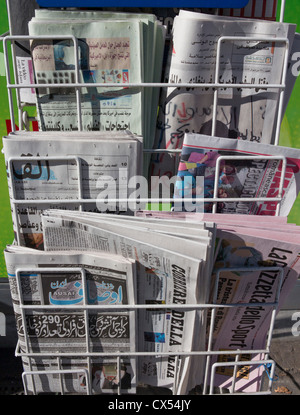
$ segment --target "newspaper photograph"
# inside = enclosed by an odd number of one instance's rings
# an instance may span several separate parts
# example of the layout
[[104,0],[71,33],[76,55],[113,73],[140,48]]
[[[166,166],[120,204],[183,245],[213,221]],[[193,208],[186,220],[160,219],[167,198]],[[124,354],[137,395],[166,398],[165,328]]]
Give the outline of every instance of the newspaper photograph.
[[[72,209],[79,210],[81,206],[83,210],[98,211],[97,196],[125,199],[128,197],[128,184],[131,179],[142,174],[142,138],[125,131],[121,131],[117,133],[107,132],[74,132],[70,133],[36,132],[22,132],[14,132],[3,138],[3,145],[8,174],[8,182],[12,213],[14,230],[18,243],[25,246],[43,249],[42,227],[40,215],[43,210],[49,208]],[[105,205],[105,210],[127,212],[128,206],[117,202]],[[112,184],[106,191],[107,183]]]
[[[50,210],[42,215],[45,249],[51,251],[72,249],[89,250],[95,249],[120,255],[137,260],[137,302],[142,305],[149,304],[149,308],[142,307],[138,313],[138,347],[145,355],[139,357],[138,364],[139,381],[148,385],[173,388],[174,382],[178,381],[178,393],[183,394],[192,389],[195,385],[188,374],[193,359],[179,355],[178,360],[179,367],[176,367],[176,357],[180,351],[200,350],[204,346],[205,336],[194,335],[195,327],[201,328],[205,333],[205,316],[199,310],[188,308],[189,304],[197,304],[204,302],[209,293],[207,280],[210,276],[207,270],[208,253],[211,248],[198,241],[163,233],[155,229],[155,223],[133,227],[130,222],[126,227],[126,218],[121,226],[121,217],[115,222],[113,217],[109,219],[106,215],[94,215],[87,212],[72,214],[72,212]],[[195,363],[199,369],[198,376],[203,376],[203,359],[199,358]],[[212,239],[210,246],[215,246]],[[169,303],[171,308],[165,308]]]
[[[279,213],[280,217],[288,215],[298,195],[300,187],[299,167],[300,163],[300,151],[292,148],[262,144],[258,146],[254,143],[220,137],[212,137],[204,135],[187,133],[184,138],[183,146],[178,169],[177,180],[174,193],[174,199],[184,196],[210,198],[216,197],[223,200],[217,202],[217,213],[254,215],[275,216],[278,202],[274,200],[269,201],[266,199],[279,197],[281,179],[283,184]],[[204,202],[204,212],[212,212],[213,202]],[[202,177],[204,182],[200,189],[197,188],[197,177]],[[267,198],[261,201],[247,201],[251,198]],[[220,158],[219,171],[216,177],[217,159]],[[229,158],[222,160],[221,156],[228,156]],[[242,158],[250,155],[250,160]],[[283,162],[287,163],[284,170]],[[189,179],[185,185],[186,177]],[[180,209],[185,207],[180,204]],[[235,201],[236,197],[241,200]]]
[[[295,25],[276,22],[212,15],[181,10],[175,18],[172,35],[172,42],[169,52],[168,67],[165,78],[166,83],[197,83],[199,87],[165,87],[161,95],[154,149],[181,149],[185,132],[197,133],[251,141],[258,143],[274,143],[279,95],[279,88],[265,88],[269,85],[279,84],[283,81],[285,61],[292,47],[295,31]],[[176,158],[170,153],[153,154],[149,175],[172,177],[176,171]],[[212,132],[212,124],[214,112],[214,99],[217,93],[215,128]],[[259,88],[233,87],[232,84],[261,85]],[[216,94],[214,88],[208,85],[216,82],[225,86],[217,89]],[[220,42],[220,52],[217,56],[219,38],[228,37]]]
[[[132,309],[114,309],[113,306],[135,304],[136,298],[136,271],[135,262],[119,256],[94,252],[49,252],[39,251],[24,247],[8,246],[5,251],[5,257],[17,328],[20,351],[24,353],[37,353],[47,361],[43,363],[45,370],[58,362],[51,363],[53,353],[62,356],[62,360],[70,360],[72,356],[78,356],[79,362],[74,368],[86,366],[85,354],[90,353],[94,360],[93,372],[98,381],[98,386],[94,392],[111,392],[119,386],[116,379],[109,385],[104,375],[116,369],[116,358],[119,353],[136,352],[136,315]],[[126,358],[126,365],[130,364],[132,375],[130,390],[136,383],[136,369],[135,360]],[[82,392],[76,379],[69,387]],[[51,388],[58,389],[60,382],[54,380]],[[111,357],[102,354],[106,352],[113,353]],[[41,370],[40,364],[37,363],[37,370]],[[100,374],[100,367],[102,367],[102,378]],[[98,376],[94,373],[98,369]],[[98,357],[92,355],[98,353]]]

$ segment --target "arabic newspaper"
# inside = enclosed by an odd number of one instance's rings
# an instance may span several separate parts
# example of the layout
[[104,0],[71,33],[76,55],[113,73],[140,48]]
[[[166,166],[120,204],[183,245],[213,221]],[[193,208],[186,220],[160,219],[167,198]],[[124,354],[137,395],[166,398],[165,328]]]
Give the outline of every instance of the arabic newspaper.
[[[73,30],[69,24],[61,21],[50,23],[31,21],[29,25],[29,34],[33,36],[58,35],[74,35],[78,39],[78,47],[80,51],[80,65],[81,75],[80,82],[86,83],[105,82],[125,84],[130,81],[141,82],[143,78],[141,59],[141,22],[132,21],[128,30],[128,23],[103,21],[79,22],[72,24]],[[123,129],[131,129],[138,134],[143,134],[141,113],[133,112],[133,108],[142,108],[143,97],[141,92],[132,95],[128,90],[124,96],[124,88],[102,90],[102,101],[97,88],[88,89],[82,98],[83,122],[84,130],[106,130],[115,131],[118,125]],[[74,48],[72,40],[65,40],[59,41],[38,39],[33,41],[31,45],[33,64],[38,83],[60,83],[60,79],[65,83],[75,83],[75,71]],[[39,113],[40,130],[78,130],[76,97],[74,88],[65,88],[60,91],[55,88],[49,90],[45,89],[40,90],[37,99],[37,106]],[[108,112],[117,113],[114,122],[112,116],[107,117]],[[119,95],[118,106],[114,106],[115,100]],[[123,92],[120,97],[118,90]]]
[[[93,252],[46,252],[24,247],[8,246],[5,251],[5,257],[17,328],[20,349],[23,354],[22,359],[25,371],[32,367],[36,370],[54,369],[59,362],[52,356],[59,353],[62,367],[56,369],[73,370],[85,368],[91,376],[90,380],[95,393],[114,392],[118,386],[117,373],[112,378],[113,372],[117,366],[116,356],[121,353],[136,352],[136,316],[132,309],[115,310],[113,306],[135,304],[136,298],[136,289],[135,262],[118,256]],[[65,379],[67,391],[85,393],[87,386],[87,380],[82,370]],[[58,377],[50,373],[47,384],[42,381],[44,376],[35,375],[35,388],[41,392],[60,392],[60,386]],[[122,358],[122,370],[128,369],[126,378],[131,372],[131,382],[126,386],[127,391],[134,392],[136,383],[136,367],[134,359],[126,358]],[[85,355],[88,351],[92,357],[92,363],[88,365]],[[35,358],[30,363],[26,353],[35,353]],[[105,352],[116,353],[111,357],[100,355]],[[33,390],[33,384],[29,383],[29,389]]]
[[[159,94],[158,88],[121,87],[123,83],[160,82],[166,29],[153,14],[93,11],[36,10],[35,15],[29,23],[29,34],[41,37],[31,43],[33,65],[38,83],[58,84],[63,82],[68,83],[75,83],[76,75],[73,44],[71,40],[49,41],[42,40],[43,36],[73,35],[77,38],[79,51],[79,83],[92,84],[92,86],[80,88],[81,98],[82,130],[116,131],[126,129],[143,136],[147,147],[152,148]],[[41,130],[76,130],[78,126],[76,97],[74,88],[51,88],[38,88],[37,105]],[[117,83],[120,87],[112,87],[93,86],[93,84],[110,84]]]
[[[78,249],[85,250],[96,249],[105,252],[111,252],[137,261],[137,302],[142,305],[149,304],[149,308],[142,307],[138,315],[138,347],[141,352],[155,352],[157,355],[144,355],[138,358],[139,381],[148,385],[173,388],[174,382],[178,381],[178,393],[183,394],[192,389],[195,385],[189,375],[189,369],[194,359],[183,356],[178,357],[179,368],[176,367],[176,357],[180,351],[200,350],[204,345],[205,338],[198,335],[194,336],[195,327],[205,329],[205,317],[201,311],[187,307],[185,305],[203,303],[208,295],[208,278],[210,278],[206,262],[214,243],[201,243],[197,240],[186,238],[157,230],[153,227],[133,225],[125,219],[122,225],[120,216],[116,222],[107,215],[94,215],[87,212],[73,216],[70,211],[45,211],[42,217],[46,250]],[[196,359],[200,377],[203,370],[204,359]],[[207,235],[213,239],[213,232],[206,231]],[[200,231],[204,227],[200,223]],[[171,308],[165,308],[169,303]]]
[[[277,105],[279,97],[279,90],[273,88],[267,89],[263,86],[281,83],[283,73],[286,42],[257,41],[251,40],[261,38],[288,39],[291,48],[295,31],[295,25],[251,19],[218,16],[181,10],[174,20],[172,43],[169,53],[169,68],[166,72],[166,83],[194,83],[205,84],[203,87],[166,87],[162,92],[159,111],[154,149],[181,149],[185,132],[207,134],[265,143],[274,143]],[[176,171],[176,159],[173,154],[159,153],[153,156],[149,176],[173,176]],[[225,86],[217,89],[218,96],[215,131],[211,131],[214,112],[213,104],[216,93],[208,85],[217,82]],[[261,85],[261,88],[232,88],[229,84]],[[231,39],[221,41],[217,72],[217,49],[219,39],[225,36]],[[238,37],[244,37],[248,40],[233,40]],[[218,80],[214,79],[218,73]]]
[[[80,209],[94,211],[100,206],[96,202],[97,197],[103,193],[107,183],[113,183],[105,193],[108,197],[124,199],[128,198],[128,184],[131,179],[142,174],[142,138],[125,131],[113,132],[70,132],[66,133],[40,132],[27,132],[23,131],[10,134],[3,138],[3,145],[8,174],[8,182],[13,218],[14,231],[19,244],[42,249],[43,243],[40,214],[46,208],[57,208]],[[128,204],[117,203],[105,205],[105,210],[120,211],[126,212]],[[112,195],[106,193],[110,191],[114,191]]]
[[[222,392],[231,390],[233,386],[237,392],[256,392],[260,389],[265,366],[251,363],[264,358],[264,354],[250,352],[257,350],[265,350],[268,333],[271,326],[273,309],[277,313],[296,283],[300,270],[299,252],[300,244],[300,235],[298,227],[287,223],[279,217],[271,221],[266,217],[264,223],[253,217],[245,222],[242,215],[205,214],[177,212],[149,212],[145,211],[136,213],[150,220],[155,218],[179,220],[185,219],[192,222],[199,220],[215,220],[217,228],[216,233],[216,246],[214,258],[214,268],[212,274],[211,291],[209,304],[224,304],[224,307],[217,307],[212,321],[212,311],[208,319],[207,339],[209,335],[210,324],[213,329],[210,350],[221,352],[216,356],[212,356],[208,363],[208,384],[210,380],[211,369],[214,363],[218,363],[215,374],[213,386],[220,388]],[[235,351],[239,357],[239,361],[246,361],[238,367],[235,380],[233,366],[227,366],[227,363],[234,360],[235,354],[222,354],[222,351]],[[225,307],[229,304],[237,306],[231,307]]]
[[[279,215],[284,216],[288,215],[299,192],[300,180],[299,172],[300,162],[300,151],[292,148],[262,144],[258,146],[255,143],[219,137],[214,137],[198,134],[185,134],[178,172],[178,181],[176,182],[174,194],[175,199],[184,195],[196,198],[199,190],[199,196],[208,199],[214,197],[221,199],[217,204],[217,213],[275,216],[278,202],[274,200],[251,201],[252,198],[282,198],[280,202]],[[204,202],[204,211],[211,212],[213,207],[213,202]],[[204,182],[202,188],[197,190],[197,177],[202,177]],[[218,158],[221,166],[217,179],[215,174]],[[185,186],[185,176],[191,178]],[[281,182],[283,186],[281,197],[279,192]],[[230,159],[222,159],[221,156],[226,156]],[[215,191],[215,180],[218,186]],[[248,156],[249,160],[242,158]],[[236,198],[241,199],[236,202]]]

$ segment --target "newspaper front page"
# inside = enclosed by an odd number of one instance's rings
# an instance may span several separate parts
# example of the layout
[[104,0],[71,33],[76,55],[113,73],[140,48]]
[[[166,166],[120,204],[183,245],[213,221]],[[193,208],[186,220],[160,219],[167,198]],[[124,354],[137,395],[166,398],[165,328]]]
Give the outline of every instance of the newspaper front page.
[[[181,10],[174,20],[172,43],[169,53],[169,68],[166,72],[166,83],[197,83],[200,87],[167,87],[162,93],[158,118],[155,149],[181,149],[185,132],[206,134],[264,143],[274,143],[274,139],[279,90],[275,88],[267,89],[263,86],[282,83],[285,52],[285,42],[275,42],[260,39],[280,38],[289,40],[288,46],[292,46],[295,30],[295,25],[273,22],[217,16]],[[172,154],[160,153],[153,156],[149,176],[165,176],[172,177],[177,168],[176,159]],[[201,84],[211,84],[216,83],[224,84],[224,88],[218,88],[215,131],[212,131],[212,122],[214,114],[214,89],[208,85],[201,87]],[[229,84],[261,85],[261,88],[233,88]],[[225,36],[232,38],[228,40],[223,40],[220,44],[220,52],[217,59],[218,40]],[[217,64],[218,66],[218,79],[216,79]],[[234,40],[241,37],[247,40]],[[255,37],[260,40],[250,40]]]
[[[49,252],[39,251],[24,247],[8,246],[5,251],[5,257],[18,334],[19,345],[25,372],[32,367],[36,370],[71,369],[75,371],[72,376],[65,378],[65,391],[83,393],[87,391],[87,380],[91,382],[94,393],[107,393],[116,391],[118,384],[117,372],[112,376],[117,366],[117,356],[121,351],[125,354],[121,361],[122,370],[131,376],[130,383],[126,386],[127,392],[134,392],[136,384],[136,363],[134,359],[126,357],[126,353],[136,351],[136,315],[132,309],[113,309],[114,305],[133,305],[136,301],[136,262],[118,256],[94,252]],[[60,392],[59,376],[49,373],[47,387],[45,382],[46,374],[41,376],[35,375],[35,388],[41,392]],[[85,368],[90,377],[88,380],[82,370],[76,373],[76,370]],[[27,353],[32,353],[36,356],[30,362]],[[101,354],[108,352],[115,354],[110,357]],[[92,363],[85,357],[88,352],[91,357]],[[61,367],[57,367],[58,363],[57,356],[60,356]],[[32,378],[28,388],[33,391]]]
[[[141,23],[137,21],[132,21],[128,23],[124,21],[109,21],[71,22],[59,21],[51,23],[33,21],[29,22],[29,35],[34,36],[65,36],[72,35],[77,38],[80,57],[80,83],[120,83],[120,88],[93,89],[89,88],[83,91],[81,99],[83,130],[92,130],[114,131],[118,129],[131,130],[141,135],[143,132],[142,117],[143,99],[142,92],[127,89],[121,85],[131,82],[143,82],[143,70],[141,57],[142,39],[142,30]],[[31,47],[34,70],[39,84],[76,83],[75,72],[74,45],[72,40],[45,40],[40,39],[32,41]],[[76,96],[74,88],[58,88],[44,89],[37,90],[37,106],[41,130],[59,131],[78,130],[78,126]],[[109,116],[112,111],[115,117]]]
[[[220,273],[217,290],[217,303],[224,304],[248,303],[248,306],[226,308],[218,307],[214,318],[212,350],[220,351],[225,350],[239,350],[239,360],[249,362],[265,358],[263,354],[243,353],[243,350],[263,350],[266,346],[267,335],[271,326],[273,307],[266,304],[276,302],[276,294],[280,294],[278,311],[284,300],[295,284],[300,271],[299,250],[299,237],[296,243],[290,242],[278,232],[270,230],[264,232],[265,236],[260,235],[255,232],[251,235],[247,235],[247,230],[239,232],[236,227],[232,226],[232,230],[227,230],[225,226],[219,225],[217,232],[218,245],[213,278],[221,267],[229,270]],[[238,365],[235,387],[235,391],[246,392],[255,392],[260,390],[263,374],[266,369],[264,365],[252,364]],[[233,366],[221,366],[216,369],[214,385],[223,388],[231,390],[233,383]],[[235,355],[230,356],[220,353],[217,358],[212,358],[211,364],[218,362],[231,362]],[[229,267],[246,267],[247,271],[230,270]],[[258,271],[250,269],[258,266]],[[281,270],[284,276],[281,282]]]
[[[72,41],[62,40],[44,41],[43,36],[73,35],[77,38],[79,51],[79,82],[92,85],[80,89],[80,98],[83,130],[115,131],[128,129],[137,134],[143,135],[147,148],[152,148],[154,139],[159,92],[159,88],[147,87],[126,87],[127,83],[160,82],[163,60],[166,29],[153,13],[130,13],[110,11],[68,10],[48,10],[42,9],[36,11],[29,24],[30,35],[41,36],[32,42],[32,57],[37,83],[47,83],[54,84],[76,82],[75,71],[74,49]],[[39,88],[37,92],[37,105],[41,130],[76,130],[78,126],[77,113],[78,115],[77,100],[74,88],[56,88]],[[119,84],[121,87],[110,87],[92,86],[95,84],[108,84],[111,83]]]
[[[79,210],[98,211],[97,197],[106,197],[124,199],[128,198],[128,183],[136,177],[142,174],[142,138],[125,131],[121,131],[117,133],[91,132],[54,133],[50,132],[20,132],[12,133],[3,138],[3,145],[8,174],[8,182],[13,218],[14,229],[18,243],[27,246],[42,249],[43,245],[42,230],[40,215],[43,210],[49,208],[65,208]],[[126,212],[128,206],[117,202],[105,205],[105,210]]]
[[[166,29],[155,14],[143,13],[135,13],[111,11],[83,10],[61,10],[37,9],[31,22],[50,23],[62,21],[71,23],[81,21],[87,22],[94,21],[116,20],[117,25],[120,20],[127,21],[136,20],[142,22],[142,49],[141,53],[143,62],[144,82],[160,82],[163,60]],[[155,131],[156,119],[156,109],[158,104],[159,88],[148,87],[143,91],[144,97],[144,123],[145,128],[144,135],[147,148],[151,148],[153,141],[153,135]]]

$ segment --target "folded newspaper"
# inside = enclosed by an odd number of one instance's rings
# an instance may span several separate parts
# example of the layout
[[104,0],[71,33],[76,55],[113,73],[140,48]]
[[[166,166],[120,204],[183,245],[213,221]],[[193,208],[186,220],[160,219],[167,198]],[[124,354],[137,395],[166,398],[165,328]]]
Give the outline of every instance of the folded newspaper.
[[[126,212],[128,206],[118,202],[110,204],[101,204],[101,200],[107,197],[114,199],[126,199],[128,195],[128,185],[129,181],[142,174],[142,151],[143,147],[142,138],[127,131],[111,132],[63,132],[59,133],[49,132],[34,132],[18,131],[3,138],[3,146],[8,173],[8,181],[13,219],[13,224],[17,242],[22,245],[41,249],[43,245],[42,231],[40,214],[44,209],[57,208],[80,209],[94,211],[101,210],[121,211]],[[107,189],[107,183],[112,185]]]
[[[286,63],[291,55],[295,30],[295,25],[284,23],[232,17],[218,16],[181,10],[174,20],[172,43],[169,53],[169,62],[165,81],[169,83],[199,84],[199,87],[165,87],[161,97],[154,149],[180,150],[185,132],[193,132],[265,143],[275,143],[278,123],[277,109],[282,88],[265,88],[269,85],[290,84],[291,76],[295,81],[295,76],[289,72],[289,79],[285,77]],[[159,153],[153,156],[150,171],[151,176],[173,176],[176,172],[176,159],[173,154]],[[218,83],[217,91],[208,85]],[[255,84],[258,88],[248,88]],[[232,87],[233,83],[241,87]],[[215,108],[213,101],[217,98]],[[286,95],[291,94],[289,88]],[[289,100],[287,95],[283,101]]]
[[[136,266],[135,261],[111,254],[95,252],[46,252],[18,246],[8,246],[4,252],[17,327],[20,352],[24,353],[22,359],[24,371],[55,370],[73,370],[72,374],[64,378],[64,387],[67,392],[86,393],[88,381],[94,393],[116,392],[119,385],[124,392],[134,392],[136,385],[136,367],[134,359],[122,357],[119,371],[117,371],[117,356],[121,353],[136,352],[136,317],[132,309],[114,309],[113,306],[132,305],[136,303]],[[38,392],[60,392],[60,379],[51,372],[51,374],[28,376],[28,390]],[[35,353],[36,357],[28,359],[27,353]],[[123,375],[120,384],[118,380],[119,372]],[[88,380],[83,369],[91,376]],[[102,354],[111,353],[111,358]],[[92,358],[88,363],[87,353]]]
[[48,210],[42,215],[44,238],[46,251],[78,250],[89,251],[93,250],[120,255],[137,261],[137,303],[141,305],[138,311],[138,329],[136,334],[140,355],[138,359],[138,378],[141,383],[154,386],[171,388],[179,394],[187,393],[194,387],[196,380],[189,376],[191,366],[197,367],[199,373],[203,373],[204,358],[195,359],[191,356],[186,356],[184,352],[194,350],[202,350],[205,346],[205,335],[205,317],[203,310],[197,309],[197,305],[205,303],[209,294],[209,283],[212,265],[211,261],[214,244],[214,224],[207,230],[202,222],[190,224],[184,221],[176,223],[156,220],[153,226],[137,218],[124,216],[53,210]]
[[[184,137],[183,144],[174,191],[175,209],[185,210],[185,203],[176,203],[176,199],[184,197],[195,199],[194,205],[187,205],[188,209],[203,209],[207,212],[211,212],[213,208],[213,202],[204,202],[204,206],[196,203],[198,198],[202,200],[213,198],[217,198],[217,212],[221,213],[274,216],[277,212],[281,216],[288,215],[298,195],[300,187],[300,149],[256,143],[219,137],[187,133]],[[220,170],[216,176],[216,169]]]
[[[155,130],[159,88],[125,87],[129,83],[138,84],[142,82],[160,82],[166,29],[153,14],[94,11],[70,11],[38,9],[29,23],[29,35],[38,37],[32,41],[31,49],[36,82],[42,84],[74,83],[78,82],[90,85],[81,89],[82,129],[89,130],[116,131],[125,129],[144,136],[147,147],[152,147]],[[37,92],[37,106],[40,126],[41,130],[61,131],[78,129],[78,112],[75,88],[56,88],[39,88]],[[79,79],[76,79],[76,71],[74,42],[70,39],[57,39],[61,36],[74,36],[78,43],[78,60]],[[120,84],[120,87],[110,87],[93,86],[93,84]],[[55,40],[43,39],[43,36],[56,36]]]
[[[202,214],[186,212],[144,212],[136,213],[150,220],[161,219],[194,222],[200,221],[204,223],[212,221],[216,224],[216,245],[214,255],[214,266],[211,283],[210,304],[223,304],[215,309],[215,314],[210,314],[208,321],[207,337],[209,350],[219,353],[208,359],[205,382],[206,388],[210,383],[213,365],[217,362],[212,386],[220,388],[222,394],[234,390],[238,392],[250,393],[260,391],[263,373],[269,369],[263,364],[254,362],[268,357],[263,353],[258,352],[266,349],[267,336],[272,327],[273,312],[277,313],[296,283],[300,270],[299,252],[300,244],[300,231],[298,226],[286,223],[286,218],[280,217],[265,218],[249,217],[246,222],[243,215],[209,214]],[[234,373],[233,360],[239,355],[239,363],[235,378]],[[236,354],[231,353],[236,350]]]

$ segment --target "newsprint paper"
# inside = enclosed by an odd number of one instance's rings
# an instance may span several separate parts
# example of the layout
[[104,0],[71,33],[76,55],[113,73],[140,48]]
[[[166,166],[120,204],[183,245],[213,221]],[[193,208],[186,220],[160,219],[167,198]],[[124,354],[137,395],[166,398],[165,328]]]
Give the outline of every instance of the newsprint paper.
[[[169,52],[169,66],[166,72],[166,82],[180,84],[200,84],[195,87],[165,87],[161,97],[154,149],[181,149],[184,133],[190,132],[234,138],[259,143],[274,143],[275,138],[279,89],[265,86],[284,83],[284,60],[292,46],[295,32],[295,25],[283,23],[212,15],[181,10],[174,20],[172,43]],[[171,154],[161,153],[153,156],[150,175],[172,177],[174,173],[176,158]],[[216,97],[215,131],[211,131],[214,117],[214,101]],[[219,84],[216,91],[213,86],[214,82]],[[256,84],[259,88],[248,88]],[[222,37],[219,52],[217,48]],[[242,87],[233,86],[242,84]],[[286,38],[288,41],[286,50]]]
[[[216,214],[205,214],[186,212],[145,212],[136,212],[149,220],[157,218],[168,221],[185,220],[193,224],[198,221],[206,223],[213,221],[216,225],[216,242],[214,254],[214,260],[210,289],[209,304],[218,304],[223,305],[216,308],[214,317],[212,311],[208,320],[207,333],[210,350],[219,353],[207,361],[207,375],[206,382],[210,387],[219,388],[219,393],[238,392],[248,393],[261,391],[263,373],[268,370],[264,365],[255,362],[267,357],[264,353],[255,353],[254,350],[265,350],[267,338],[272,322],[272,314],[278,312],[296,283],[300,270],[299,252],[300,244],[300,236],[299,227],[293,224],[287,224],[287,217],[247,217],[247,222],[244,215]],[[235,378],[232,363],[239,354],[239,363]],[[213,382],[211,376],[214,363],[216,364]]]
[[[190,197],[194,198],[201,197],[208,201],[204,203],[204,211],[211,212],[214,204],[210,201],[213,197],[218,198],[217,213],[271,216],[275,216],[277,212],[278,202],[270,198],[280,198],[278,214],[283,217],[288,215],[298,195],[300,188],[300,150],[292,148],[267,144],[256,144],[252,142],[205,135],[188,133],[184,136],[182,152],[181,153],[174,193],[174,198]],[[202,180],[199,187],[197,181],[200,177]],[[280,185],[282,185],[282,193],[280,196]],[[219,162],[219,171],[217,171],[217,162]],[[179,202],[179,209],[183,206]],[[251,201],[256,198],[261,199]]]
[[[203,373],[203,359],[194,359],[184,354],[180,357],[180,352],[189,352],[193,350],[203,350],[206,336],[196,335],[195,328],[205,330],[205,317],[203,312],[194,306],[207,300],[211,264],[209,260],[214,244],[214,232],[203,228],[202,223],[190,225],[184,230],[183,225],[181,235],[177,233],[173,234],[171,226],[160,227],[151,229],[149,225],[120,218],[114,220],[114,216],[80,212],[76,215],[63,211],[46,211],[42,217],[45,242],[45,250],[58,251],[73,249],[88,251],[96,249],[102,252],[120,255],[137,261],[137,303],[144,306],[138,313],[138,346],[143,355],[138,358],[138,373],[140,382],[154,386],[174,388],[174,381],[177,393],[184,394],[195,386],[196,379],[192,379],[189,375],[191,366],[198,366],[199,374]],[[185,238],[185,233],[190,231],[195,235],[197,231],[200,237]],[[171,308],[166,308],[169,303]]]
[[[126,352],[136,352],[136,317],[132,309],[113,309],[114,305],[133,305],[136,300],[135,276],[136,268],[135,261],[118,256],[96,252],[45,252],[17,246],[8,246],[5,251],[5,257],[18,333],[19,346],[24,355],[22,358],[24,370],[69,369],[76,370],[71,376],[65,378],[65,391],[86,393],[88,380],[82,370],[86,370],[90,376],[89,380],[94,393],[116,392],[118,385],[118,375],[116,357],[122,351],[125,355],[121,361],[120,373],[127,376],[121,379],[121,388],[131,392],[135,391],[136,381],[136,367],[135,360],[126,357]],[[35,392],[60,392],[58,375],[41,376],[35,375]],[[31,367],[26,353],[35,353],[37,357],[31,358]],[[28,376],[29,390],[33,390],[32,379]],[[54,355],[61,356],[60,368],[57,359],[53,359]],[[106,352],[115,354],[111,357],[100,355]],[[89,364],[85,354],[90,352],[91,360]],[[128,377],[131,382],[124,384]]]
[[[43,239],[40,215],[44,209],[52,208],[97,211],[97,199],[103,192],[107,183],[115,183],[108,189],[114,189],[113,195],[105,193],[107,197],[126,199],[128,195],[128,183],[142,173],[142,138],[127,131],[109,132],[36,132],[23,131],[12,133],[3,138],[3,146],[8,173],[8,183],[13,219],[13,224],[17,242],[22,245],[39,249],[43,249]],[[115,203],[112,210],[126,212],[127,205]],[[105,211],[110,209],[112,205],[105,205]]]
[[[99,301],[108,301],[105,314],[111,306],[112,314],[129,316],[135,321],[129,326],[136,331],[129,331],[130,343],[127,348],[118,339],[110,350],[117,352],[137,350],[137,358],[123,359],[127,372],[136,375],[136,384],[170,388],[176,394],[186,394],[199,385],[205,392],[209,386],[216,393],[240,392],[249,393],[259,391],[266,368],[263,364],[255,364],[260,359],[265,359],[266,342],[273,315],[277,313],[295,284],[299,275],[300,230],[296,225],[287,223],[286,217],[259,217],[239,215],[203,213],[139,211],[135,217],[63,210],[46,210],[42,216],[45,247],[44,252],[21,247],[8,247],[5,252],[16,313],[19,328],[26,320],[20,302],[17,268],[22,272],[21,281],[26,289],[23,293],[23,304],[33,304],[38,323],[36,332],[28,330],[35,326],[27,324],[27,339],[30,350],[38,350],[38,361],[35,366],[43,369],[47,365],[45,353],[51,349],[50,334],[64,333],[65,326],[40,325],[38,305],[48,306],[47,313],[65,315],[67,303],[74,302],[74,307],[80,307],[83,292],[69,289],[69,278],[66,273],[72,263],[71,271],[84,265],[87,271],[87,304],[95,304],[95,309],[89,310],[89,316],[100,313]],[[106,287],[106,292],[90,291],[90,273],[96,274],[96,266],[92,267],[98,260],[109,274],[111,291]],[[73,349],[73,354],[68,366],[74,368],[82,350],[87,346],[83,338],[71,345],[64,341],[57,346]],[[63,265],[66,271],[63,275],[47,271],[40,279],[37,265],[54,269]],[[132,295],[126,302],[124,284],[121,291],[116,282],[125,269],[123,282]],[[94,339],[91,333],[90,350],[95,353],[104,340]],[[132,304],[131,297],[135,307],[123,312],[116,308],[117,303]],[[19,330],[21,348],[26,351],[26,331]],[[235,377],[231,361],[239,354],[239,366]],[[92,278],[102,287],[109,280]],[[29,367],[24,353],[25,367]],[[84,281],[79,276],[75,283]],[[83,320],[82,330],[88,325]],[[94,372],[89,368],[88,372],[92,377]],[[37,339],[39,333],[47,334]],[[121,328],[115,323],[114,329]]]
[[[125,84],[148,82],[160,82],[166,30],[154,14],[94,11],[82,10],[78,11],[62,10],[36,10],[35,16],[29,23],[29,34],[40,37],[32,41],[31,48],[34,69],[37,82],[42,87],[37,89],[37,106],[40,129],[52,131],[78,130],[78,110],[75,89],[71,87],[43,88],[42,84],[70,84],[76,81],[76,68],[74,56],[74,46],[72,40],[61,39],[45,40],[42,36],[76,36],[78,44],[78,61],[79,83],[90,86],[80,88],[80,100],[83,130],[118,131],[127,129],[144,136],[147,148],[151,148],[153,144],[159,93],[159,88],[145,87],[130,87]],[[118,86],[104,86],[112,83]]]

